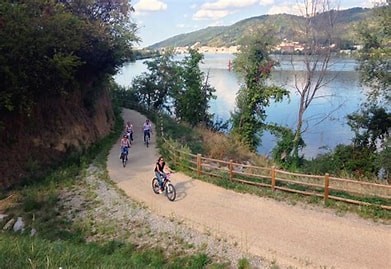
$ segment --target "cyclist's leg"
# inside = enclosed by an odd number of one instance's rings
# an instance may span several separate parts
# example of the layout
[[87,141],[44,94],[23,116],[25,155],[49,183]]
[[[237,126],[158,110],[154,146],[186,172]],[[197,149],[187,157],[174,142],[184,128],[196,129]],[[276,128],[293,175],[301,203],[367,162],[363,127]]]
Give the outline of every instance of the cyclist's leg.
[[162,178],[159,172],[155,172],[155,175],[159,183],[160,188],[162,189]]
[[145,144],[146,140],[147,131],[144,130],[144,142]]

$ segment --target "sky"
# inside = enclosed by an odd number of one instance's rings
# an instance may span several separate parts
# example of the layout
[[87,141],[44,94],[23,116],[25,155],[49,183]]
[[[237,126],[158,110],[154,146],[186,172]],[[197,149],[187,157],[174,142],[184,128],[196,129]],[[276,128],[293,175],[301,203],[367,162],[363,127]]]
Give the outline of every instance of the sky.
[[[132,21],[137,24],[138,28],[137,35],[142,41],[134,47],[146,47],[176,35],[191,32],[211,26],[228,26],[247,18],[269,14],[279,14],[283,13],[300,15],[303,9],[299,7],[306,0],[130,0],[136,12],[131,14]],[[373,7],[374,4],[386,0],[341,0],[333,2],[332,7],[336,9],[346,9],[354,7]]]

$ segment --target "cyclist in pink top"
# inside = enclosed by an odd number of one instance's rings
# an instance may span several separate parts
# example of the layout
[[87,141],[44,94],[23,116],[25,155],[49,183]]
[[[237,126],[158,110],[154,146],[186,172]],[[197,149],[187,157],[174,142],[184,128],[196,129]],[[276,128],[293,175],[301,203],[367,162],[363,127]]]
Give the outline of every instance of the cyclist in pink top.
[[123,135],[123,137],[120,142],[120,157],[121,159],[121,154],[124,152],[127,156],[128,154],[128,150],[130,147],[130,142],[127,135]]

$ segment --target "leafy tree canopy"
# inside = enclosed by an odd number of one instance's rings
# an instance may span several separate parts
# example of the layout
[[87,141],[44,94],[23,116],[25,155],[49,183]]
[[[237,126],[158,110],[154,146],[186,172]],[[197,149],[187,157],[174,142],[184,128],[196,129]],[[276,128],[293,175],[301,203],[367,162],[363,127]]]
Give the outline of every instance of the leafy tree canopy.
[[142,104],[149,108],[167,111],[181,121],[186,122],[193,126],[201,124],[211,127],[213,126],[212,119],[212,115],[208,112],[209,108],[209,101],[216,97],[212,94],[216,91],[208,82],[208,77],[200,70],[199,65],[204,56],[195,49],[189,49],[189,54],[185,56],[183,60],[174,60],[174,55],[172,50],[150,61],[145,61],[148,71],[139,76],[134,79],[132,84],[133,90]]
[[373,10],[373,16],[368,19],[365,23],[362,23],[359,29],[359,33],[364,45],[359,58],[360,64],[359,68],[362,82],[370,88],[368,95],[368,101],[371,102],[377,101],[384,102],[387,104],[391,104],[391,29],[390,25],[391,19],[391,1],[388,0],[384,5],[380,6]]
[[2,1],[0,5],[0,79],[2,83],[0,91],[0,112],[18,111],[22,112],[29,111],[34,103],[45,96],[54,96],[65,94],[83,83],[89,82],[105,74],[114,74],[116,69],[131,58],[131,44],[137,40],[135,35],[136,27],[128,20],[131,7],[128,1],[122,0],[103,1],[99,0],[82,0],[78,1],[64,0],[30,0],[28,1]]

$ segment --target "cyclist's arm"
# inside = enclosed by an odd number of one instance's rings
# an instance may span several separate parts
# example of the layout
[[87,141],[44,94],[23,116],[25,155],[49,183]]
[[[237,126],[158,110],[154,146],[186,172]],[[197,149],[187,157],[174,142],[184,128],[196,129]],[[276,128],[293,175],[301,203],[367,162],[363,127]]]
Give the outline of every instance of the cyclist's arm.
[[165,171],[163,172],[168,173],[173,173],[173,170],[169,167],[167,163],[166,162],[164,169]]

